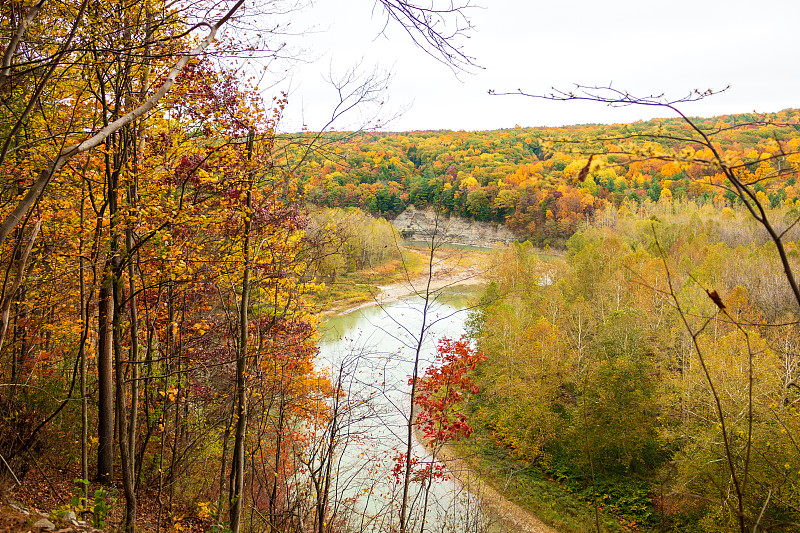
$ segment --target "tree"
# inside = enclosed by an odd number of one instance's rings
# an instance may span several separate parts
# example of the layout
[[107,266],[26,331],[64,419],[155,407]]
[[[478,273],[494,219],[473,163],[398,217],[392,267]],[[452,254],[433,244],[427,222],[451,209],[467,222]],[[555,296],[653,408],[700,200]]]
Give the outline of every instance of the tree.
[[[241,92],[242,86],[208,60],[216,54],[241,57],[252,52],[253,42],[218,38],[223,29],[259,16],[241,0],[214,5],[136,2],[99,8],[86,0],[54,4],[39,0],[13,3],[3,9],[0,32],[3,45],[0,72],[0,165],[4,178],[0,200],[0,258],[6,273],[0,294],[0,349],[4,382],[1,411],[15,421],[2,433],[2,452],[8,473],[27,455],[34,459],[37,439],[58,414],[67,415],[79,380],[84,414],[84,477],[88,469],[87,428],[94,416],[87,403],[87,378],[98,381],[98,479],[112,481],[114,439],[116,435],[125,497],[125,530],[136,529],[137,494],[143,478],[158,485],[159,524],[165,504],[171,511],[176,488],[199,442],[191,437],[196,393],[208,385],[197,377],[206,356],[211,369],[244,362],[239,378],[271,343],[287,342],[307,364],[294,369],[296,379],[306,376],[311,331],[302,311],[307,264],[299,258],[301,219],[294,197],[298,189],[286,178],[309,153],[308,142],[320,140],[320,135],[288,140],[281,152],[274,147],[276,122]],[[411,2],[383,2],[387,19],[400,24],[425,50],[457,68],[472,62],[452,40],[470,29],[463,5],[421,6]],[[247,391],[240,378],[236,391],[238,414],[233,454],[237,468],[231,488],[234,524],[240,527],[247,463]],[[336,86],[343,97],[332,118],[373,96],[382,85],[375,76],[358,85],[352,73]],[[216,342],[200,349],[209,323],[218,323],[238,298],[238,318]],[[256,240],[240,241],[244,268],[229,270],[224,265],[239,262],[224,242],[242,228]],[[263,158],[242,158],[245,131],[254,127]],[[98,377],[87,375],[86,354],[97,346]],[[257,173],[259,188],[239,186],[237,179]],[[38,398],[34,383],[50,386],[56,395]],[[252,354],[247,341],[255,322],[259,338]],[[69,283],[70,273],[80,271],[80,287]],[[213,288],[226,297],[216,303],[207,291]],[[228,459],[223,451],[220,468],[224,482]],[[235,359],[228,358],[232,344],[238,345]],[[283,98],[276,98],[275,109],[283,109]],[[278,479],[272,479],[274,503]],[[244,198],[229,197],[235,188]],[[239,285],[239,295],[226,289]]]
[[[557,90],[545,95],[535,95],[519,91],[515,93],[500,93],[490,90],[490,94],[505,95],[514,94],[557,101],[587,100],[614,106],[638,105],[664,108],[678,115],[689,128],[688,136],[676,139],[699,145],[703,150],[687,147],[678,153],[672,152],[640,151],[636,145],[622,146],[610,152],[600,152],[626,155],[637,161],[650,161],[654,160],[688,164],[721,172],[726,181],[720,188],[734,195],[745,207],[753,218],[767,231],[779,254],[787,281],[800,307],[800,290],[787,256],[781,233],[770,218],[764,196],[758,197],[759,188],[763,188],[762,176],[750,174],[754,163],[732,163],[727,160],[724,153],[714,141],[717,135],[726,129],[704,129],[697,125],[677,108],[681,104],[715,95],[715,91],[710,89],[704,92],[695,91],[684,97],[672,100],[656,95],[639,97],[612,87],[594,87],[577,85],[575,91],[563,91]],[[794,156],[797,151],[785,150],[777,140],[772,152],[766,155],[766,161]],[[790,164],[770,174],[769,178],[787,177],[798,172]],[[618,142],[642,137],[646,139],[660,139],[660,133],[656,131],[638,136],[626,136],[610,139]],[[591,157],[585,168],[584,175],[600,167],[591,167]],[[653,193],[656,201],[660,195],[660,185],[656,182],[658,194]]]
[[[118,43],[102,52],[111,61],[121,60],[130,65],[134,58],[143,58],[149,70],[148,60],[165,56],[154,55],[153,47],[172,48],[167,55],[180,58],[164,73],[160,86],[150,90],[144,85],[140,99],[127,102],[124,109],[117,107],[108,119],[89,127],[90,133],[74,134],[75,128],[68,127],[52,142],[52,152],[34,165],[37,175],[21,199],[13,203],[0,226],[0,246],[4,243],[12,230],[24,220],[49,183],[69,160],[79,154],[97,148],[111,135],[147,115],[172,88],[178,75],[190,61],[210,49],[220,30],[242,7],[245,0],[238,0],[207,11],[187,12],[160,10],[153,6],[136,3],[124,7],[117,15],[122,23],[109,34]],[[87,10],[88,0],[77,6],[68,5],[66,11],[54,14],[55,20],[39,20],[47,14],[44,0],[40,0],[31,6],[13,5],[5,29],[6,46],[3,55],[2,86],[16,97],[21,90],[31,95],[21,102],[21,112],[11,114],[5,122],[11,126],[4,136],[0,165],[6,161],[12,143],[17,141],[17,134],[31,125],[36,103],[46,90],[52,99],[61,81],[79,66],[90,69],[94,66],[80,51],[94,47],[96,23],[116,20]],[[459,5],[445,4],[442,8],[421,6],[412,2],[381,0],[387,20],[398,22],[423,50],[455,68],[472,65],[472,61],[453,40],[471,28],[465,12],[470,2]],[[193,47],[185,37],[201,27],[207,29],[206,35]],[[46,33],[54,27],[70,27],[69,32],[54,38]],[[76,112],[80,108],[82,91],[70,96]],[[46,47],[55,41],[60,46],[55,54],[49,54]],[[183,21],[198,18],[192,27]],[[162,13],[163,19],[154,20],[155,13]],[[142,30],[136,39],[132,34],[135,29]],[[452,18],[456,19],[451,29],[447,23]],[[44,155],[42,148],[37,146],[38,154]],[[37,78],[40,69],[45,73]]]
[[468,395],[477,394],[479,389],[469,376],[487,358],[483,355],[476,353],[469,344],[469,340],[463,337],[456,341],[445,337],[438,339],[436,359],[432,365],[427,368],[418,393],[414,401],[421,411],[417,416],[417,424],[433,449],[439,449],[450,441],[469,436],[473,432],[461,411]]
[[[741,532],[785,527],[792,522],[782,517],[788,500],[774,502],[776,490],[769,482],[755,480],[762,476],[774,476],[778,472],[755,459],[771,453],[760,437],[758,429],[765,417],[758,412],[759,400],[767,394],[758,387],[766,381],[760,368],[762,358],[774,359],[759,341],[759,331],[751,329],[756,323],[733,315],[729,307],[732,301],[741,301],[741,291],[733,291],[724,297],[720,295],[722,279],[705,280],[691,274],[686,278],[670,260],[667,246],[676,241],[664,242],[653,225],[654,246],[663,263],[667,286],[653,287],[653,291],[666,296],[675,310],[688,336],[690,349],[697,361],[695,368],[701,378],[709,404],[703,416],[714,421],[713,437],[704,441],[703,453],[694,450],[688,454],[702,455],[707,468],[713,462],[718,468],[705,476],[719,493],[733,494],[731,498],[720,497],[723,512],[731,518],[720,520]],[[614,106],[640,105],[660,107],[676,113],[684,123],[684,131],[665,133],[659,128],[639,134],[627,134],[599,138],[586,150],[589,160],[579,174],[579,181],[597,171],[601,165],[592,166],[592,158],[612,155],[626,162],[666,162],[670,167],[668,174],[674,178],[680,168],[697,181],[708,180],[742,205],[751,218],[761,226],[771,242],[795,305],[792,311],[795,316],[800,306],[800,294],[787,249],[786,234],[799,220],[794,216],[787,222],[774,219],[764,187],[770,180],[787,178],[797,173],[798,168],[779,162],[794,157],[796,152],[776,139],[767,152],[738,162],[725,151],[717,140],[732,129],[725,125],[707,126],[687,117],[677,107],[683,103],[711,96],[713,91],[695,92],[676,100],[669,100],[661,96],[638,97],[611,87],[576,86],[574,91],[554,91],[545,95],[532,95],[519,91],[515,94],[558,101],[587,100]],[[718,376],[719,369],[731,367],[718,354],[736,346],[733,357],[742,376]],[[708,326],[716,325],[721,316],[729,326],[731,338],[709,340]],[[701,297],[707,298],[705,309],[691,300],[683,280],[696,285]],[[654,199],[664,196],[655,173],[648,193]],[[685,142],[681,148],[665,149],[644,141]],[[738,377],[741,381],[734,392],[728,388]],[[774,162],[775,166],[761,167],[761,159]],[[754,121],[756,125],[769,125],[768,121]],[[716,269],[726,260],[717,258]],[[713,176],[720,176],[720,181],[708,179]],[[709,445],[714,440],[722,446]],[[781,387],[773,383],[772,391]]]

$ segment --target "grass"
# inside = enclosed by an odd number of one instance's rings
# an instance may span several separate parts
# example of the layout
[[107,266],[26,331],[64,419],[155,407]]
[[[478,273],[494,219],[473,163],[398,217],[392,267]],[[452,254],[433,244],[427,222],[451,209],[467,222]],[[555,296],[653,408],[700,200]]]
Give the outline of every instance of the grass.
[[[547,478],[539,468],[530,466],[513,458],[484,435],[480,435],[476,432],[468,441],[454,444],[454,448],[471,466],[474,472],[479,473],[482,479],[508,499],[555,529],[561,533],[583,533],[596,531],[595,512],[592,503],[566,486],[554,480]],[[624,520],[603,511],[602,506],[599,513],[600,531],[606,533],[617,532],[640,531],[634,524],[626,524]]]
[[395,259],[377,266],[358,271],[339,275],[334,283],[325,283],[322,288],[313,294],[313,303],[325,312],[333,312],[363,303],[372,301],[374,295],[380,292],[379,286],[388,285],[424,275],[426,266],[417,253],[405,249],[401,250],[402,259]]

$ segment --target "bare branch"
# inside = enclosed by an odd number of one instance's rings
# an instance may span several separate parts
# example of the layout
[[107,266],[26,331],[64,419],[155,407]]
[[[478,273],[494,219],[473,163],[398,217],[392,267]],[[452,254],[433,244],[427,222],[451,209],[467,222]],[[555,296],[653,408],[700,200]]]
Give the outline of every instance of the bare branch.
[[460,38],[467,38],[473,27],[466,11],[476,6],[469,0],[462,0],[459,4],[446,0],[441,2],[442,6],[435,0],[430,0],[427,7],[411,1],[403,0],[376,0],[375,7],[381,6],[386,17],[386,23],[381,33],[385,32],[389,22],[393,21],[400,25],[417,46],[430,56],[457,71],[463,71],[476,67],[475,58],[466,54],[462,46],[454,42]]

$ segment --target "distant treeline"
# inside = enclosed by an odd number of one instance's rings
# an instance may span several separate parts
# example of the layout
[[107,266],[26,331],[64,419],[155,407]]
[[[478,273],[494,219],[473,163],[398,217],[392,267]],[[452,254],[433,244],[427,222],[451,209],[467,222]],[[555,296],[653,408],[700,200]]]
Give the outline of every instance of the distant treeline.
[[[737,204],[734,193],[725,189],[725,178],[708,163],[713,154],[701,147],[699,134],[681,119],[663,119],[630,124],[573,126],[560,128],[518,128],[484,132],[422,131],[394,133],[326,134],[320,150],[310,156],[296,177],[305,185],[306,198],[317,205],[329,207],[358,207],[373,214],[392,218],[411,204],[420,207],[436,204],[449,213],[478,220],[504,223],[521,237],[537,244],[561,245],[575,232],[581,222],[592,221],[606,203],[631,209],[645,202],[691,201],[720,208]],[[800,145],[800,111],[790,108],[778,113],[729,115],[705,119],[692,119],[696,126],[710,137],[725,161],[738,166],[744,180],[755,181],[754,189],[770,207],[797,203],[800,193],[794,179],[768,179],[772,173],[798,164],[797,150]]]

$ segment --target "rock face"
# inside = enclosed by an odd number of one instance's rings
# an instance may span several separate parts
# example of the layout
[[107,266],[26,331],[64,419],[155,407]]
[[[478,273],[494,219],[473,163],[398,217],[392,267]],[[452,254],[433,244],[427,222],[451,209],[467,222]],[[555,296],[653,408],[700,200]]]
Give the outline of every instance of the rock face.
[[499,243],[510,243],[517,239],[510,230],[504,226],[495,223],[479,222],[453,216],[448,218],[442,215],[438,215],[434,209],[417,210],[414,206],[409,206],[406,210],[395,218],[392,223],[405,240],[416,241],[429,240],[432,233],[437,230],[443,236],[442,241],[446,243],[484,247],[492,247]]

